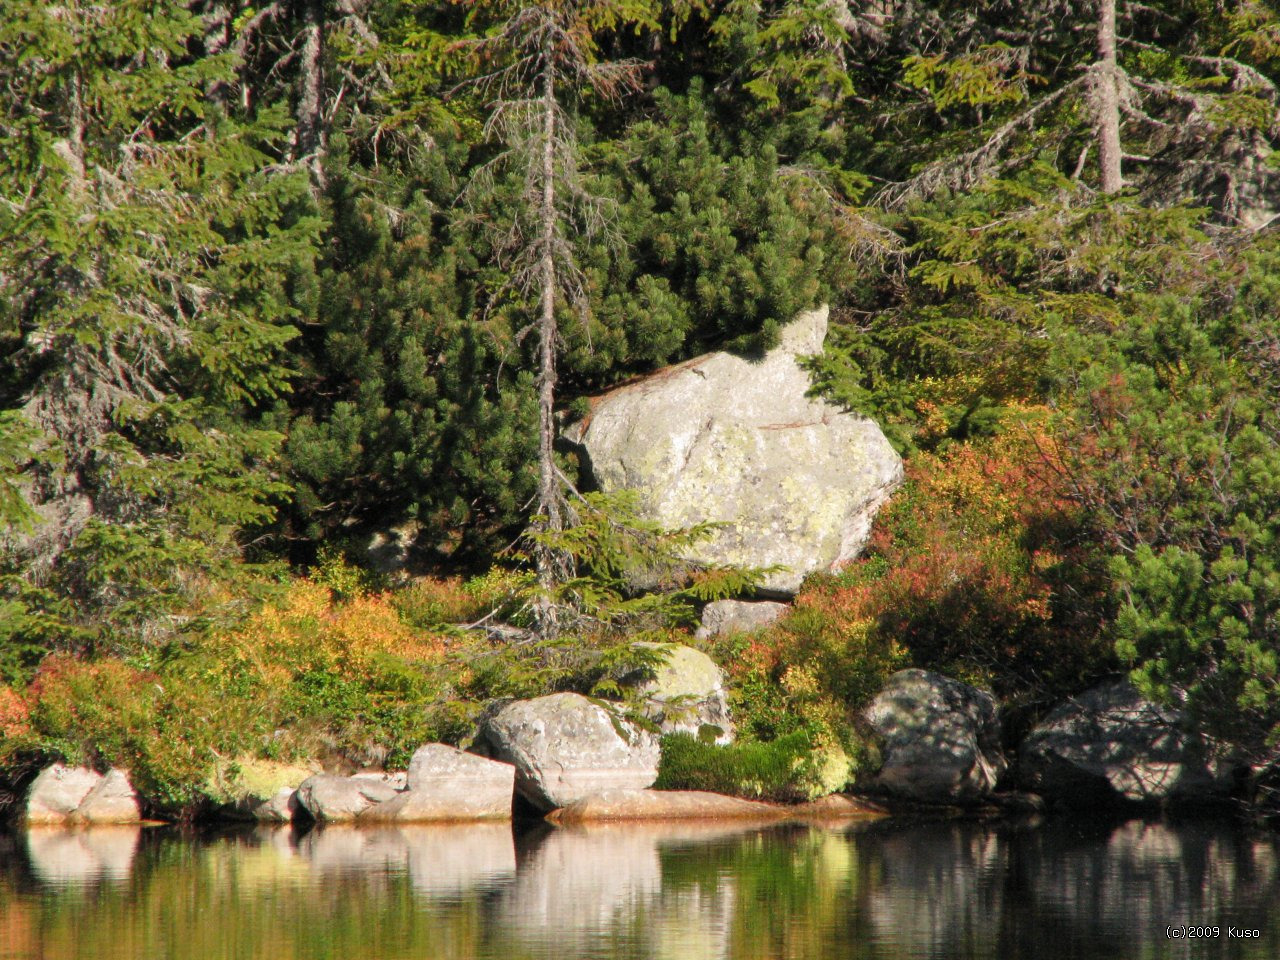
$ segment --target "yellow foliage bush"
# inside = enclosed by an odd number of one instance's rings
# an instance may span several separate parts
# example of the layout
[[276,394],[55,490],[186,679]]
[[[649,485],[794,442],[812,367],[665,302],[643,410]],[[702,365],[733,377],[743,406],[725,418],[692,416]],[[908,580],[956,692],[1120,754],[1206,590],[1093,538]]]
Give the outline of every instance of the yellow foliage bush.
[[388,655],[411,661],[438,661],[444,649],[443,638],[417,630],[403,622],[390,594],[382,593],[358,596],[339,604],[328,586],[301,579],[292,584],[280,601],[265,606],[238,629],[214,642],[226,648],[225,667],[230,672],[249,667],[270,684],[288,683],[298,673],[322,668],[367,677],[376,658]]

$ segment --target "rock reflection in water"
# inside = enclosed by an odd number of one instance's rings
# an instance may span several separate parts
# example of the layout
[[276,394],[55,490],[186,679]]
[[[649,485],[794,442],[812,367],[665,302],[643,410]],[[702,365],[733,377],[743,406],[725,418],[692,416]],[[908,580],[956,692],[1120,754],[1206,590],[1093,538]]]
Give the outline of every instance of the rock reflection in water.
[[298,843],[298,854],[318,871],[325,873],[367,874],[380,868],[406,873],[413,891],[426,897],[456,897],[468,892],[513,880],[516,875],[515,845],[510,825],[505,823],[460,825],[445,824],[380,828],[331,826],[310,831]]
[[642,823],[539,829],[521,838],[519,867],[515,884],[501,897],[495,913],[502,933],[522,942],[558,946],[560,957],[599,956],[601,942],[628,941],[641,956],[712,960],[728,956],[729,927],[735,904],[733,878],[716,874],[712,860],[703,861],[711,868],[697,884],[679,883],[664,867],[664,860],[700,855],[727,841],[732,847],[757,831],[750,827],[691,822],[683,823]]
[[1269,944],[1280,945],[1280,938],[1269,924],[1266,907],[1280,899],[1276,837],[1250,839],[1229,824],[1170,824],[1135,820],[1120,824],[1062,819],[1026,829],[1011,824],[983,825],[941,824],[867,828],[856,841],[863,882],[857,896],[871,935],[889,954],[907,944],[921,955],[954,955],[957,941],[967,945],[961,956],[1023,956],[1046,960],[1059,957],[1144,955],[1136,945],[1161,943],[1176,956],[1236,955],[1247,946],[1257,956],[1277,955],[1251,943],[1171,944],[1165,932],[1168,926],[1263,926]]
[[43,882],[55,886],[84,886],[103,881],[119,881],[129,879],[142,829],[136,826],[99,826],[85,829],[68,829],[60,827],[34,827],[25,832],[26,852],[34,875]]
[[[0,844],[0,959],[15,960],[164,956],[170,960],[214,960],[376,957],[380,960],[779,960],[900,960],[907,957],[951,960],[1217,957],[1250,960],[1280,956],[1280,923],[1269,916],[1280,895],[1280,841],[1272,834],[1251,835],[1228,823],[1107,823],[1078,818],[1019,824],[874,822],[843,826],[670,824],[622,824],[512,832],[507,824],[235,830],[199,837],[161,829],[32,830]],[[1202,924],[1259,928],[1258,940],[1169,941],[1166,926]]]

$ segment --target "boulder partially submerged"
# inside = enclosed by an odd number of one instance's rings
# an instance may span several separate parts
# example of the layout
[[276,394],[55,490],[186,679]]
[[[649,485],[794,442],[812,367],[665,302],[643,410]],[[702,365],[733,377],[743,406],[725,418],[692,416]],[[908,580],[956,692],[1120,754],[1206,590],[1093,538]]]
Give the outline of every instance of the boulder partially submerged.
[[1055,709],[1021,744],[1019,772],[1027,787],[1053,800],[1092,802],[1108,799],[1143,802],[1172,800],[1205,801],[1223,798],[1233,786],[1233,766],[1213,757],[1211,746],[1203,737],[1191,730],[1181,710],[1147,701],[1126,679],[1115,679],[1095,687]]
[[929,671],[910,669],[896,672],[866,710],[865,718],[882,741],[883,766],[869,784],[870,788],[909,800],[927,803],[969,803],[989,797],[1008,764],[1001,751],[1000,725],[995,701],[989,693]]
[[352,822],[376,804],[391,800],[400,793],[400,784],[388,778],[367,775],[347,776],[320,774],[308,778],[297,789],[297,801],[312,819],[324,823]]
[[566,438],[578,446],[593,483],[604,492],[635,491],[644,516],[674,530],[709,522],[721,525],[710,539],[689,549],[687,559],[700,564],[777,569],[763,580],[762,591],[781,596],[793,596],[806,574],[834,568],[858,555],[866,543],[875,511],[902,480],[902,462],[874,422],[810,395],[811,381],[797,358],[821,352],[829,313],[826,307],[803,313],[783,330],[780,344],[758,361],[723,352],[704,355],[594,399],[590,415],[566,430]]
[[482,721],[472,751],[515,766],[515,790],[536,809],[547,812],[608,789],[645,789],[657,778],[659,755],[658,740],[654,735],[622,720],[611,711],[579,694],[561,693],[507,704]]

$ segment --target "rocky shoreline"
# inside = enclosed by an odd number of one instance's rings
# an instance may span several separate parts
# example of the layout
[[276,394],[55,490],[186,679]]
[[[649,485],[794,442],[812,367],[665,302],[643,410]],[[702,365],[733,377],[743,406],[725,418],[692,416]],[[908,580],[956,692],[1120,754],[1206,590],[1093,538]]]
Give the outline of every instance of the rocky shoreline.
[[[482,719],[468,751],[440,743],[419,747],[404,773],[371,771],[342,776],[308,767],[248,759],[227,762],[210,788],[209,819],[330,824],[449,823],[540,817],[557,824],[646,820],[781,820],[898,815],[1008,815],[1126,805],[1211,805],[1225,803],[1250,773],[1191,731],[1180,711],[1146,702],[1124,679],[1105,682],[1053,710],[1022,742],[1012,759],[1002,752],[999,709],[989,692],[914,668],[896,673],[863,714],[879,742],[883,761],[878,771],[856,783],[856,792],[836,794],[805,804],[777,804],[700,791],[650,789],[659,776],[659,733],[624,718],[609,705],[570,692],[502,704]],[[18,816],[28,826],[140,823],[154,806],[135,792],[125,770],[98,771],[55,764],[43,770],[30,785]],[[729,721],[718,673],[704,672],[703,697],[679,682],[682,711],[659,685],[648,691],[651,708],[669,730],[685,731],[701,715]]]

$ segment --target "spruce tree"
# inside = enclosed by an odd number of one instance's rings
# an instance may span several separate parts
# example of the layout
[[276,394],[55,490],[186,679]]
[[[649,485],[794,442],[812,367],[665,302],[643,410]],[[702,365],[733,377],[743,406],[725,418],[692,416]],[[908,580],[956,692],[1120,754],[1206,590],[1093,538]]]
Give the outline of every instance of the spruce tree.
[[293,334],[289,281],[310,272],[318,223],[299,177],[268,173],[283,135],[274,110],[253,119],[230,115],[206,97],[212,86],[232,80],[232,54],[200,55],[205,24],[184,2],[45,3],[9,3],[0,30],[0,276],[0,347],[5,359],[0,402],[40,436],[28,449],[21,490],[38,523],[5,535],[5,562],[27,580],[75,600],[76,619],[109,636],[113,627],[146,627],[152,636],[164,636],[188,617],[209,576],[227,576],[235,567],[238,531],[268,519],[283,487],[269,469],[281,438],[260,421],[261,406],[287,387],[284,351]]

